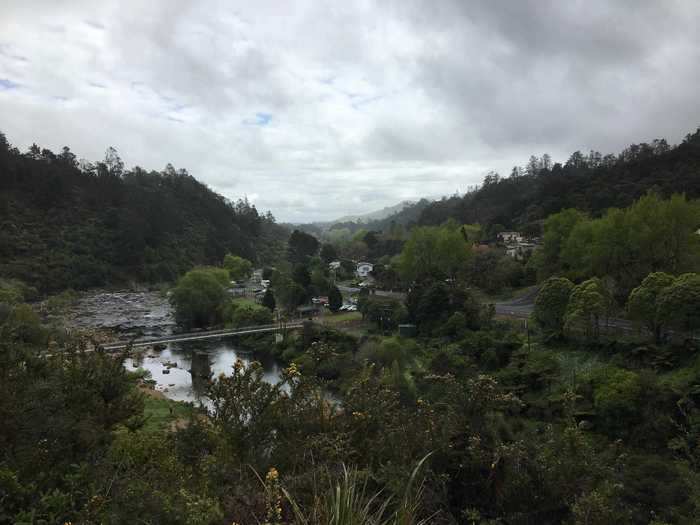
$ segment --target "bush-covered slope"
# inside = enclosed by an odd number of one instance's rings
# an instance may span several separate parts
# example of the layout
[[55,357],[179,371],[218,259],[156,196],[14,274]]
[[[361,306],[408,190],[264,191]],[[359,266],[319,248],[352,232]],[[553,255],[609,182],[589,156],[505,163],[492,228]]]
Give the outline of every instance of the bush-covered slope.
[[85,288],[130,280],[151,282],[173,279],[194,265],[219,263],[228,251],[260,263],[273,258],[279,250],[275,248],[286,239],[287,231],[275,224],[271,215],[262,216],[246,201],[231,202],[211,190],[183,170],[176,170],[169,164],[163,172],[148,172],[138,167],[127,171],[114,150],[109,149],[103,162],[80,165],[67,147],[59,154],[34,146],[25,154],[10,146],[0,133],[0,275],[21,279],[45,291],[67,288]]
[[[508,178],[493,173],[486,176],[480,188],[463,196],[455,196],[428,203],[418,209],[421,203],[406,208],[399,213],[405,215],[416,214],[418,225],[437,225],[451,218],[461,223],[501,224],[505,227],[523,227],[530,223],[534,223],[566,208],[575,208],[597,216],[610,207],[625,208],[651,189],[666,198],[674,193],[684,193],[690,198],[700,198],[700,129],[676,146],[669,146],[664,139],[630,146],[618,155],[605,155],[592,151],[588,154],[574,152],[565,164],[552,163],[549,156],[532,157],[525,168],[515,167]],[[382,221],[387,225],[398,218],[391,216]]]

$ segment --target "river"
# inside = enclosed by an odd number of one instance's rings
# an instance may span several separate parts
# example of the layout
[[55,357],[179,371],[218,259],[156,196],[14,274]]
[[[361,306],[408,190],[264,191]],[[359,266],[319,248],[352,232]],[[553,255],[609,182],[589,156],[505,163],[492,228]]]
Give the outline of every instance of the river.
[[[125,359],[125,367],[130,370],[141,368],[148,370],[156,384],[155,388],[173,400],[207,404],[206,391],[208,378],[222,373],[229,375],[237,358],[248,364],[254,359],[251,353],[236,348],[234,337],[217,340],[169,343],[164,350],[156,351],[148,348],[138,355]],[[121,337],[152,337],[172,334],[177,329],[169,301],[158,292],[94,292],[83,295],[66,315],[66,321],[69,326],[81,329],[112,329]],[[272,359],[262,359],[255,355],[255,359],[262,362],[265,379],[274,384],[280,380],[281,367]]]

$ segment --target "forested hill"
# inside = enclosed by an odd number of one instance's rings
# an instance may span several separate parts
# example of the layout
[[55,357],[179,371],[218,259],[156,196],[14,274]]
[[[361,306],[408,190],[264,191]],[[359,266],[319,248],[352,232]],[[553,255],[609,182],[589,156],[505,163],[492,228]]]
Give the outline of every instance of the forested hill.
[[67,288],[83,288],[134,281],[159,281],[172,280],[195,265],[220,263],[225,254],[230,252],[258,262],[273,260],[288,235],[285,229],[275,224],[272,215],[263,216],[245,200],[233,203],[212,191],[183,170],[176,170],[169,164],[163,172],[149,172],[137,167],[127,171],[114,149],[109,149],[104,161],[79,165],[75,156],[67,147],[57,154],[34,145],[25,154],[10,146],[4,135],[0,134],[0,277],[19,278],[45,292]]
[[373,231],[385,231],[392,227],[392,225],[400,225],[405,227],[409,227],[416,224],[423,210],[432,202],[425,198],[413,203],[406,203],[400,210],[383,217],[377,219],[361,220],[341,220],[329,223],[315,223],[294,225],[294,228],[319,237],[323,235],[325,231],[347,229],[349,232],[354,233],[360,230]]
[[[383,231],[388,229],[394,224],[405,226],[409,226],[416,223],[424,210],[432,204],[430,200],[424,198],[416,202],[407,206],[395,213],[383,218],[367,222],[363,227],[370,231]],[[333,227],[342,227],[347,225],[338,224]]]
[[[676,146],[669,146],[664,139],[630,146],[618,155],[605,155],[592,151],[588,154],[574,152],[565,164],[553,163],[547,154],[540,158],[532,156],[525,168],[515,167],[507,178],[492,172],[486,176],[482,185],[477,191],[432,202],[422,208],[417,219],[417,224],[428,225],[440,224],[451,218],[463,223],[499,224],[507,228],[532,228],[533,232],[538,231],[537,222],[565,208],[575,208],[596,215],[611,207],[626,207],[651,189],[665,197],[673,193],[684,193],[690,198],[700,198],[700,129]],[[400,213],[409,214],[413,211],[409,206]],[[390,217],[382,221],[388,225],[394,218]]]

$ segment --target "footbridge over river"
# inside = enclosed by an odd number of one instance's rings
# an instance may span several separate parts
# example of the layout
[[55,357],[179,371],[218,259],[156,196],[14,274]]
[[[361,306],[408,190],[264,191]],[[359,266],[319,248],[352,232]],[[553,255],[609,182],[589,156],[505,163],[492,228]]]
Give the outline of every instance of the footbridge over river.
[[303,327],[303,321],[283,323],[278,323],[267,325],[260,325],[237,328],[174,334],[158,338],[124,340],[100,345],[101,349],[105,351],[115,351],[130,348],[136,348],[170,343],[223,338],[228,337],[261,333],[272,333],[276,332],[283,333],[289,330],[299,329]]

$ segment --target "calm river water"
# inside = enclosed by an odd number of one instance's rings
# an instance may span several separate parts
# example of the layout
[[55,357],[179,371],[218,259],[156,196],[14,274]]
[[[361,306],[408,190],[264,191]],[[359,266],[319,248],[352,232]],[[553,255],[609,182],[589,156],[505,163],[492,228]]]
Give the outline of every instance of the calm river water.
[[[125,366],[132,370],[143,368],[149,371],[156,382],[156,389],[161,391],[170,398],[181,401],[202,402],[206,404],[206,391],[208,378],[222,374],[229,375],[237,359],[241,359],[246,365],[253,360],[252,354],[237,349],[226,340],[219,341],[198,341],[169,344],[165,350],[159,352],[149,351],[142,356],[126,359]],[[272,384],[279,382],[281,369],[274,360],[263,362],[264,378]],[[260,357],[256,355],[255,360],[261,361]]]
[[[171,343],[162,351],[146,350],[138,356],[125,360],[125,366],[131,370],[142,368],[148,370],[156,382],[156,389],[175,400],[207,403],[204,394],[209,375],[230,374],[236,360],[240,359],[247,364],[254,360],[252,354],[236,348],[234,338],[219,340]],[[68,324],[78,328],[107,328],[115,330],[122,336],[153,337],[171,334],[176,328],[170,306],[166,298],[157,292],[98,292],[85,295],[69,313],[67,320]],[[279,381],[281,369],[273,359],[261,360],[259,355],[254,359],[262,362],[266,380],[273,384]]]

